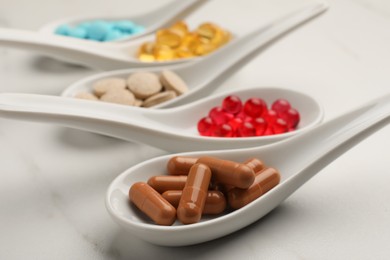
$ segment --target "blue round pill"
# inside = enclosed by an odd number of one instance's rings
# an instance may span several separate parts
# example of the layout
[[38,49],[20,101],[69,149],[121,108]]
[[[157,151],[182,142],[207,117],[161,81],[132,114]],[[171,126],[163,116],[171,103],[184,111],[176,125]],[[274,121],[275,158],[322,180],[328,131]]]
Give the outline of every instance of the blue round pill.
[[110,41],[117,40],[126,36],[126,34],[123,34],[121,31],[112,29],[110,32],[108,32],[104,40],[105,41]]
[[67,36],[69,32],[71,29],[71,27],[70,26],[66,24],[61,24],[63,25],[58,26],[55,31],[55,34]]
[[98,41],[103,41],[106,36],[110,31],[111,30],[111,26],[106,22],[98,21],[94,22],[93,21],[87,30],[87,38]]
[[79,27],[74,27],[76,28],[71,28],[69,32],[68,31],[68,36],[69,36],[82,39],[86,38],[87,34],[87,33],[86,29]]
[[130,33],[132,33],[133,29],[136,25],[131,21],[125,20],[120,20],[122,21],[113,22],[115,28],[123,32]]

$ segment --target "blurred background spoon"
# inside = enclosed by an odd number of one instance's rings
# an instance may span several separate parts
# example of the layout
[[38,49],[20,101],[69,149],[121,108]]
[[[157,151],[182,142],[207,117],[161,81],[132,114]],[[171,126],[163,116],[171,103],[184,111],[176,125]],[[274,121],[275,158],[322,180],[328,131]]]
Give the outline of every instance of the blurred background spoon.
[[[121,43],[101,44],[94,42],[87,42],[83,40],[54,35],[49,35],[30,31],[0,28],[0,45],[15,48],[27,49],[39,52],[46,55],[55,57],[62,60],[83,65],[94,68],[109,70],[116,69],[164,66],[191,61],[201,61],[209,57],[217,57],[208,62],[208,66],[212,62],[233,64],[230,60],[219,60],[225,56],[238,56],[240,60],[248,54],[261,47],[271,43],[300,25],[322,13],[327,9],[327,4],[319,2],[309,5],[285,16],[244,36],[232,40],[224,46],[208,55],[195,58],[180,59],[163,62],[143,62],[136,59],[136,54],[139,46],[144,42],[153,39],[153,35],[146,36],[127,42]],[[207,70],[206,64],[199,64],[198,67],[202,67],[203,70]]]
[[[156,147],[172,152],[219,149],[227,149],[258,146],[278,141],[309,129],[322,121],[323,117],[323,110],[319,103],[311,97],[299,92],[275,87],[273,88],[252,88],[224,93],[206,98],[187,105],[164,110],[139,108],[108,103],[34,94],[0,94],[0,117],[57,124],[68,127],[85,130]],[[260,97],[270,104],[278,98],[286,99],[299,111],[301,119],[297,129],[293,131],[275,135],[239,138],[206,137],[199,134],[197,130],[197,122],[208,113],[210,109],[221,103],[224,98],[231,94],[238,95],[243,101],[252,97]]]
[[153,33],[159,29],[170,25],[174,22],[181,19],[207,1],[208,0],[173,0],[167,4],[143,14],[128,17],[124,16],[117,16],[115,17],[103,15],[85,16],[69,17],[50,22],[42,26],[39,31],[48,34],[54,34],[57,28],[62,25],[66,24],[71,26],[75,26],[82,23],[98,20],[111,21],[128,20],[145,28],[142,32],[133,34],[132,35],[115,40],[112,42],[121,42],[134,39]]

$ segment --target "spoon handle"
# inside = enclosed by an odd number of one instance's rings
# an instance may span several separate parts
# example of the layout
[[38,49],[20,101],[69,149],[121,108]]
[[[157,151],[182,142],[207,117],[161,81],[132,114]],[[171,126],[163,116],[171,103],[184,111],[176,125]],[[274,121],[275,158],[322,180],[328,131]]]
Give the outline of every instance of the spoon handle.
[[[170,102],[167,107],[182,105],[200,98],[206,94],[210,93],[220,84],[217,80],[226,78],[227,73],[237,70],[256,56],[257,53],[263,50],[275,41],[324,12],[329,6],[323,2],[317,2],[290,13],[234,41],[222,48],[206,56],[198,62],[182,69],[180,73],[183,77],[189,79],[187,84],[200,87],[192,90],[193,94],[188,96],[181,97]],[[190,77],[196,71],[196,77]]]
[[147,144],[151,136],[158,136],[161,132],[155,121],[149,119],[147,115],[154,114],[164,114],[164,111],[153,111],[135,107],[127,108],[126,106],[114,104],[108,106],[99,102],[82,100],[73,98],[66,98],[55,96],[49,96],[33,94],[3,93],[0,96],[0,117],[30,121],[52,123],[64,126],[107,135],[130,141],[140,142],[144,140]]
[[208,0],[174,0],[164,6],[153,11],[149,13],[145,16],[134,17],[134,21],[147,27],[147,33],[151,33],[155,31],[160,28],[168,26],[173,22],[184,17],[187,14],[195,9],[200,5]]
[[[288,143],[281,142],[272,148],[278,151],[279,158],[286,158],[286,164],[289,168],[284,170],[286,177],[293,176],[287,180],[285,181],[291,183],[289,185],[285,185],[280,189],[287,189],[283,191],[279,191],[283,199],[287,197],[322,169],[341,155],[366,138],[383,127],[390,123],[390,93],[386,95],[346,114],[330,121],[296,137],[286,141]],[[278,150],[279,145],[285,148]]]
[[123,59],[123,54],[118,51],[103,47],[102,44],[91,42],[87,42],[83,40],[67,37],[25,30],[4,28],[0,28],[0,45],[8,47],[32,50],[49,56],[56,57],[74,64],[76,60],[80,64],[88,65],[106,61],[113,59]]

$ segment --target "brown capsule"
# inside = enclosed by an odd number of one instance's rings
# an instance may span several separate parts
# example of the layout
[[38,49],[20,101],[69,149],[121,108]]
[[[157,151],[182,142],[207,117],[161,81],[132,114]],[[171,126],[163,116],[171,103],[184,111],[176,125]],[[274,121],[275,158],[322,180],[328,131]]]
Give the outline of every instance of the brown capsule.
[[[203,215],[207,215],[208,214],[213,215],[222,213],[225,209],[226,207],[226,201],[225,197],[222,192],[214,190],[212,191],[208,190],[205,205],[203,211]],[[164,192],[162,195],[172,206],[177,207],[179,203],[180,199],[182,195],[182,190],[171,190]]]
[[162,193],[168,190],[181,190],[183,189],[185,185],[187,180],[187,176],[183,175],[179,175],[175,176],[171,175],[163,175],[159,176],[154,176],[150,178],[149,179],[147,183],[154,189],[158,192]]
[[209,191],[206,200],[205,205],[203,210],[203,214],[208,214],[213,215],[222,213],[226,208],[226,203],[227,205],[226,199],[223,193],[219,191]]
[[[251,158],[242,163],[248,166],[253,170],[255,174],[263,169],[264,169],[264,165],[262,161],[256,158]],[[233,186],[220,183],[213,183],[213,185],[211,189],[216,190],[222,191],[225,194],[227,194],[229,190],[230,190],[236,187]]]
[[143,212],[157,224],[162,225],[172,225],[176,218],[176,209],[167,201],[160,194],[147,184],[142,182],[137,182],[130,187],[129,193],[129,197],[131,202],[135,204],[135,206]]
[[167,167],[168,173],[171,175],[188,175],[190,168],[197,162],[198,158],[186,157],[180,156],[176,156],[171,158],[168,162]]
[[228,201],[231,208],[236,209],[243,207],[261,196],[277,185],[280,181],[280,174],[276,169],[272,168],[267,168],[257,173],[255,179],[254,183],[247,189],[243,189],[235,188],[228,192]]
[[264,163],[260,160],[256,158],[250,158],[243,163],[248,166],[253,169],[253,170],[255,174],[260,171],[264,169]]
[[205,164],[210,167],[213,175],[213,181],[218,182],[216,183],[221,183],[244,189],[249,187],[253,183],[255,176],[254,171],[247,165],[231,161],[225,160],[220,159],[212,157],[200,157],[197,162]]
[[205,203],[208,189],[211,177],[211,171],[209,167],[203,164],[198,164],[198,163],[192,166],[188,175],[187,181],[182,193],[182,194],[177,210],[177,218],[184,224],[190,224],[198,222],[201,218]]

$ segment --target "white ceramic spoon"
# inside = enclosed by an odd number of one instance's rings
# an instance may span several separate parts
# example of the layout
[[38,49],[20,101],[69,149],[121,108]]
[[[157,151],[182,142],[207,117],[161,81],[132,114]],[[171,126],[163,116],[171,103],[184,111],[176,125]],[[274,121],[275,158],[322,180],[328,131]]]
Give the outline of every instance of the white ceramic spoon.
[[106,206],[112,218],[127,231],[149,242],[161,245],[172,246],[181,246],[204,242],[224,236],[240,229],[258,220],[281,203],[296,190],[323,168],[343,153],[376,131],[390,122],[390,94],[362,107],[289,139],[263,147],[220,151],[206,151],[181,154],[183,156],[201,157],[206,155],[241,162],[251,157],[261,158],[268,165],[279,169],[282,177],[281,183],[258,199],[240,209],[218,217],[203,220],[199,223],[188,225],[182,225],[176,222],[173,226],[160,226],[154,224],[129,203],[128,196],[129,189],[133,183],[140,181],[144,182],[157,173],[161,174],[165,172],[167,162],[173,155],[169,155],[149,160],[132,167],[116,178],[109,187],[106,197]]
[[211,97],[183,106],[170,109],[158,110],[145,109],[92,101],[88,101],[70,98],[29,94],[0,94],[0,117],[10,118],[59,124],[65,126],[89,131],[149,145],[173,152],[220,149],[227,149],[258,146],[281,140],[310,128],[319,123],[323,118],[323,109],[314,99],[302,93],[280,88],[253,88],[233,92],[244,101],[251,97],[261,97],[269,104],[279,98],[286,98],[300,112],[301,120],[297,130],[282,134],[262,137],[232,138],[204,137],[199,135],[197,131],[197,122],[208,113],[210,109],[221,104],[223,99],[232,92],[230,92]]
[[[291,30],[324,12],[327,8],[326,4],[315,3],[305,7],[286,16],[251,34],[236,41],[216,52],[203,58],[196,62],[166,67],[163,69],[170,69],[180,76],[188,85],[189,91],[182,95],[153,107],[154,108],[172,107],[188,103],[206,96],[211,93],[220,86],[222,82],[235,71],[240,69],[243,65],[251,59],[275,40]],[[69,97],[73,97],[80,92],[93,92],[93,84],[99,80],[110,77],[115,77],[126,78],[132,73],[146,70],[144,68],[104,72],[90,76],[76,82],[71,85],[63,91],[62,96]],[[160,67],[150,67],[147,71],[159,73],[163,68]]]
[[[138,48],[143,42],[153,40],[153,35],[143,37],[124,43],[98,44],[100,43],[88,42],[73,38],[21,30],[0,28],[0,45],[18,48],[28,49],[40,52],[46,55],[55,57],[72,63],[76,63],[91,67],[110,70],[124,68],[135,68],[168,65],[198,60],[203,62],[197,64],[194,68],[206,70],[209,66],[214,67],[213,63],[232,65],[250,54],[255,50],[275,40],[305,22],[321,13],[327,9],[327,5],[322,3],[316,3],[308,6],[301,10],[292,13],[275,22],[269,24],[245,36],[233,40],[225,46],[206,56],[198,58],[186,59],[182,59],[164,62],[142,62],[135,58]],[[187,74],[194,71],[190,68],[184,71]],[[203,79],[199,78],[200,83]]]
[[146,29],[142,32],[122,38],[112,42],[121,42],[131,40],[154,32],[160,28],[167,27],[173,22],[181,18],[198,7],[207,0],[174,0],[165,5],[146,13],[140,15],[129,17],[120,17],[94,16],[86,16],[70,17],[50,22],[41,27],[39,31],[48,34],[54,34],[55,31],[60,25],[67,24],[71,26],[75,26],[81,23],[96,20],[116,21],[121,20],[129,20],[145,28]]

